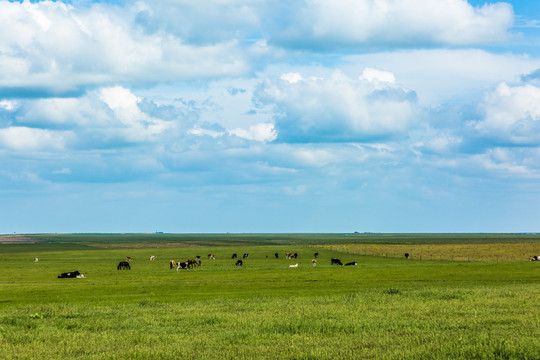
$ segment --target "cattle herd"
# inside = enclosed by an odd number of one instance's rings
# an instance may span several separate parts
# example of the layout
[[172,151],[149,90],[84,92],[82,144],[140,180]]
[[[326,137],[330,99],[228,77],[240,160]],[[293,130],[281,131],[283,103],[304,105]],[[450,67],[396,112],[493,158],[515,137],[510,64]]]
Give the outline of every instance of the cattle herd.
[[[202,266],[201,256],[196,256],[195,259],[190,259],[183,261],[169,260],[169,269],[178,271],[183,270],[187,270]],[[233,253],[231,259],[236,259],[235,266],[241,268],[244,264],[244,260],[249,259],[249,253],[244,253],[240,260],[237,253]],[[116,270],[130,270],[131,268],[129,262],[134,260],[130,257],[126,257],[126,261],[119,262]],[[340,259],[332,258],[331,261],[331,265],[352,266],[357,264],[357,262],[351,262],[343,264]],[[298,259],[298,253],[285,253],[285,259]],[[314,268],[317,264],[317,260],[319,256],[319,252],[315,252],[314,257],[311,261]],[[209,260],[215,260],[216,258],[214,254],[209,253],[207,256]],[[298,263],[289,265],[290,268],[296,268],[300,265]],[[156,256],[150,256],[150,261],[156,260]],[[279,253],[275,253],[274,257],[279,260]],[[266,255],[266,259],[268,259],[269,255]]]
[[[169,269],[183,270],[187,270],[202,266],[201,257],[196,255],[195,259],[189,259],[185,261],[181,261],[169,260]],[[85,275],[76,270],[77,271],[63,273],[57,276],[59,278],[85,278]],[[130,270],[131,268],[129,261],[134,261],[132,257],[127,256],[125,261],[120,261],[117,267],[117,270]],[[242,259],[238,259],[237,253],[233,253],[231,259],[237,259],[235,266],[241,268],[243,265],[245,260],[249,258],[249,253],[244,253]],[[340,259],[334,258],[330,258],[330,265],[349,266],[356,266],[358,262],[351,262],[343,264]],[[285,259],[298,259],[298,253],[285,253]],[[314,252],[314,257],[311,261],[314,268],[317,264],[317,260],[319,256],[319,252]],[[534,256],[529,258],[529,261],[540,261],[540,256]],[[214,254],[208,253],[208,260],[215,260],[216,258]],[[298,263],[289,265],[290,268],[296,268],[300,265]],[[150,256],[150,261],[157,260],[155,255]],[[410,256],[407,252],[403,255],[407,260]],[[274,256],[277,260],[279,257],[279,253],[275,253]],[[36,256],[33,261],[38,263],[39,259]],[[266,255],[266,259],[269,259],[268,255]]]

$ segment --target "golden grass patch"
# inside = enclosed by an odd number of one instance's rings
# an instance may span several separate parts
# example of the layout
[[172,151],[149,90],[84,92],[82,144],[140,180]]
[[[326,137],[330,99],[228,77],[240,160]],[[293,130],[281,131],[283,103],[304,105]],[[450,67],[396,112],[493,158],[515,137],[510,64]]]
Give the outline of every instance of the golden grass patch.
[[426,244],[414,245],[358,244],[322,245],[313,246],[351,254],[376,256],[398,258],[403,258],[405,253],[408,253],[410,258],[417,260],[440,260],[463,261],[526,261],[531,257],[535,255],[540,256],[540,243],[495,243],[491,244]]

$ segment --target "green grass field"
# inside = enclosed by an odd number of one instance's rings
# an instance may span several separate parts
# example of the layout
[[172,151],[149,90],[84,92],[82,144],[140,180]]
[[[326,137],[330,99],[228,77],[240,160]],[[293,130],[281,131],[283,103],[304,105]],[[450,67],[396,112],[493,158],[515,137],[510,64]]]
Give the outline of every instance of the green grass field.
[[[496,261],[458,261],[377,256],[355,252],[353,244],[371,244],[363,235],[237,235],[71,235],[27,235],[26,242],[4,241],[0,246],[0,359],[9,359],[215,359],[540,359],[540,262],[500,258]],[[437,244],[442,249],[461,244],[478,244],[485,251],[503,244],[514,254],[540,249],[537,236],[491,235],[418,235],[418,244],[413,235],[385,237],[381,235],[373,238],[372,243],[388,251],[384,246]],[[198,255],[202,257],[202,266],[188,271],[169,270],[169,259],[184,260]],[[59,273],[76,270],[86,275],[85,279],[56,279]],[[251,254],[241,269],[235,267],[231,254]],[[131,270],[116,270],[116,265],[128,255],[134,258]],[[331,257],[339,257],[343,262],[356,261],[358,266],[342,267],[329,265]],[[298,260],[285,260],[285,252],[299,252]],[[315,251],[320,252],[317,267],[310,265]],[[207,253],[216,254],[216,260],[207,260]],[[331,247],[337,244],[349,244],[345,248]],[[157,256],[157,260],[149,261],[150,254]],[[288,268],[297,262],[299,268]]]

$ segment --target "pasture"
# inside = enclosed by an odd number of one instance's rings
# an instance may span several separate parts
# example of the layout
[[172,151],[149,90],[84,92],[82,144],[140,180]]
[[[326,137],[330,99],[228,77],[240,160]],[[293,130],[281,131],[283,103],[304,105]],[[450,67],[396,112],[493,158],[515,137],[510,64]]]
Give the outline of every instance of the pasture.
[[[435,244],[425,236],[420,236],[417,244],[407,235],[400,244],[397,235],[390,240],[365,244],[331,241],[338,236],[317,235],[312,239],[307,235],[258,236],[211,235],[153,236],[115,235],[116,239],[95,235],[44,235],[26,238],[26,242],[6,241],[0,247],[0,359],[136,359],[181,357],[188,359],[540,359],[540,263],[514,259],[517,253],[540,250],[538,239],[507,238],[471,239],[470,244],[449,236],[447,245],[437,238],[439,250],[444,252],[459,244],[477,253],[503,246],[507,251],[490,261],[454,261],[441,257],[403,259],[401,246]],[[185,260],[201,255],[202,267],[178,271],[169,269],[169,259]],[[86,275],[85,279],[57,279],[58,274],[76,270]],[[234,266],[233,253],[250,253],[241,269]],[[356,260],[357,266],[330,266],[330,259],[335,257],[345,263]],[[131,270],[116,270],[117,264],[131,256]],[[379,246],[378,253],[368,254],[359,245]],[[298,259],[284,259],[287,252],[298,252]],[[319,252],[317,267],[311,265],[314,252]],[[391,248],[397,252],[395,257],[387,255]],[[216,260],[209,260],[207,254],[215,254]]]

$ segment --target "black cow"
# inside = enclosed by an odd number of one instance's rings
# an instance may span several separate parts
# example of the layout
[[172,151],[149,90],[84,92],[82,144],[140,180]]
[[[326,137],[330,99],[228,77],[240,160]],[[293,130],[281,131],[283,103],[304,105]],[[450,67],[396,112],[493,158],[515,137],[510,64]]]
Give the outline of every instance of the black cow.
[[232,260],[233,259],[237,258],[237,254],[235,252],[232,256]]
[[243,263],[243,261],[239,259],[236,263],[236,267],[242,267]]
[[248,253],[244,253],[243,256],[244,259],[247,259],[249,255]]
[[408,259],[410,255],[408,254],[410,253],[405,253],[404,255],[406,259]]
[[314,254],[314,258],[317,259],[319,255],[319,253],[317,252],[315,253]]
[[77,271],[71,272],[63,273],[58,276],[58,278],[76,278],[79,274],[80,276],[80,272],[76,270]]
[[343,266],[342,262],[338,259],[336,258],[332,258],[331,261],[331,265],[335,265],[334,264]]
[[358,264],[355,262],[350,262],[348,263],[347,263],[343,266],[355,266]]
[[126,270],[130,270],[130,266],[128,262],[126,261],[122,261],[118,264],[117,269],[118,270],[124,269]]
[[276,259],[279,258],[279,254],[277,253],[275,253],[275,257]]

